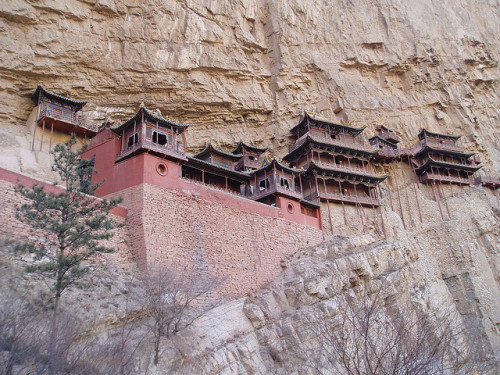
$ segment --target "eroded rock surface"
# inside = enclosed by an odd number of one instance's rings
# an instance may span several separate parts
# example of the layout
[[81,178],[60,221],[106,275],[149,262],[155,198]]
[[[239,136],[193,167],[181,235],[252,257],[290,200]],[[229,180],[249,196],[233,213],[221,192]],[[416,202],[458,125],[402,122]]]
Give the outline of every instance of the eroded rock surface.
[[297,0],[276,2],[264,0],[238,1],[163,1],[143,2],[135,0],[78,1],[74,0],[38,1],[7,0],[0,7],[0,94],[0,124],[4,133],[7,125],[23,126],[33,106],[29,96],[39,82],[52,89],[90,102],[86,110],[89,120],[100,122],[107,116],[120,121],[134,113],[141,102],[174,118],[193,124],[188,134],[191,150],[200,148],[208,140],[230,148],[240,139],[260,145],[270,145],[276,154],[283,155],[290,143],[288,131],[296,122],[303,108],[337,121],[346,120],[356,124],[385,124],[397,130],[406,143],[412,144],[420,127],[465,135],[464,144],[467,149],[479,151],[489,167],[499,169],[499,111],[498,100],[500,13],[498,1],[421,1],[417,2],[379,1],[304,2]]

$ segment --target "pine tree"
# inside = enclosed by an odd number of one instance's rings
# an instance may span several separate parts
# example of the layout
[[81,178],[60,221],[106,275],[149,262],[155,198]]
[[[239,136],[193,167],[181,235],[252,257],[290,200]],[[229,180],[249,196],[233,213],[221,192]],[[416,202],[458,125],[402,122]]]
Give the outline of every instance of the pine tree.
[[113,235],[112,230],[120,225],[109,214],[110,210],[118,205],[122,199],[101,200],[92,196],[98,186],[90,183],[88,178],[93,172],[93,162],[79,158],[84,150],[76,151],[71,150],[76,143],[75,134],[64,144],[56,145],[53,152],[54,158],[52,170],[58,173],[61,183],[66,189],[61,193],[46,192],[44,186],[38,185],[28,188],[22,185],[17,185],[14,190],[23,196],[27,202],[16,207],[16,218],[32,228],[31,239],[21,248],[34,254],[32,263],[26,268],[26,272],[34,272],[48,279],[53,303],[53,310],[49,349],[49,355],[55,355],[57,332],[57,325],[62,293],[70,286],[78,282],[90,268],[83,263],[100,253],[110,253],[113,249],[102,245],[101,241],[110,239]]

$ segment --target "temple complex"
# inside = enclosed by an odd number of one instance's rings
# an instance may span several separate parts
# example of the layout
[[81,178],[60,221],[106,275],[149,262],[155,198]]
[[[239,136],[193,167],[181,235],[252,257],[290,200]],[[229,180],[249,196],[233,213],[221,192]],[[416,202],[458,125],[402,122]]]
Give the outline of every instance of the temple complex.
[[423,129],[419,134],[420,145],[416,149],[413,154],[412,162],[421,183],[439,183],[465,185],[469,185],[474,183],[473,174],[481,168],[479,158],[473,153],[468,153],[456,143],[461,136],[448,135],[444,134],[436,133]]
[[[105,121],[96,132],[83,118],[82,109],[87,103],[56,94],[39,85],[32,96],[38,103],[27,122],[33,135],[32,150],[49,162],[49,153],[55,144],[65,142],[72,133],[76,133],[81,143],[91,138],[81,157],[91,160],[97,172],[90,176],[82,176],[82,183],[99,183],[95,194],[99,197],[123,197],[123,207],[130,247],[136,262],[147,267],[165,263],[180,270],[196,268],[197,274],[206,272],[224,278],[223,293],[243,294],[263,285],[279,273],[285,259],[303,247],[321,243],[326,234],[351,229],[356,226],[360,231],[373,230],[386,237],[383,205],[390,204],[392,211],[397,210],[405,227],[408,218],[414,224],[418,215],[402,208],[409,199],[407,189],[403,197],[398,187],[397,176],[407,162],[421,183],[430,184],[443,221],[452,217],[441,184],[479,185],[493,189],[500,188],[500,180],[494,177],[474,175],[481,168],[478,158],[457,144],[459,137],[422,130],[419,134],[419,144],[412,148],[399,148],[400,138],[386,126],[374,127],[375,134],[365,144],[364,132],[368,126],[358,127],[343,123],[339,124],[304,113],[290,131],[296,141],[282,159],[271,156],[266,147],[259,147],[240,141],[228,151],[209,143],[195,155],[188,155],[187,132],[190,125],[174,121],[141,105],[135,114],[123,122]],[[392,199],[392,183],[380,189],[380,184],[391,176],[385,172],[390,163],[395,185],[394,195],[398,199]],[[416,206],[421,224],[427,213],[421,208],[414,184]],[[3,172],[11,181],[15,181],[15,175]],[[444,201],[447,217],[440,204]]]
[[288,162],[294,167],[303,169],[302,180],[304,199],[313,202],[323,201],[372,207],[380,206],[378,194],[375,187],[389,176],[377,173],[372,162],[379,149],[370,145],[366,145],[359,139],[359,135],[366,127],[357,128],[349,125],[335,123],[317,119],[305,113],[297,125],[290,131],[296,136],[296,142],[287,155],[283,159]]

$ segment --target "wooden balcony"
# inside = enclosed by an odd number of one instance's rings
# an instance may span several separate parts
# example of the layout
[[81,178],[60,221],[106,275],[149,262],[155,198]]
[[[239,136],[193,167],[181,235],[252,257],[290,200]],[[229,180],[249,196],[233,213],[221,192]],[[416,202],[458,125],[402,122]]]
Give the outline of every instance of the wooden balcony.
[[303,199],[310,201],[317,201],[318,197],[321,199],[326,200],[350,204],[357,204],[362,206],[375,207],[380,206],[380,200],[376,199],[366,196],[360,196],[337,193],[329,192],[321,192],[319,193],[315,192],[307,196]]
[[176,145],[162,145],[152,142],[149,140],[144,140],[140,139],[138,142],[127,148],[121,152],[117,155],[116,160],[117,161],[121,160],[129,156],[142,150],[160,155],[182,160],[187,160],[186,155],[182,151],[178,151]]
[[249,199],[250,198],[254,200],[258,200],[263,198],[269,195],[276,194],[281,194],[290,197],[298,199],[302,199],[302,193],[299,191],[287,188],[282,186],[277,186],[275,185],[268,188],[254,192],[254,194],[249,195]]
[[332,138],[316,135],[311,135],[310,133],[306,133],[299,138],[293,146],[289,149],[289,153],[293,152],[303,144],[308,136],[309,136],[314,140],[318,142],[323,143],[334,145],[367,152],[374,152],[378,148],[371,145],[367,145],[358,141],[346,138],[332,139]]
[[473,183],[473,181],[472,177],[467,177],[467,178],[455,176],[447,176],[434,173],[432,173],[424,172],[423,174],[419,176],[419,180],[423,183],[431,181],[432,182],[438,182],[449,183],[462,184],[469,185]]
[[41,103],[40,106],[41,106],[38,120],[43,119],[41,118],[46,117],[65,122],[69,124],[78,126],[85,127],[85,120],[83,116],[80,112],[74,112],[70,109],[66,108],[50,103]]
[[322,167],[328,168],[334,170],[342,171],[347,172],[353,174],[365,176],[370,176],[383,177],[379,175],[377,175],[375,171],[370,171],[369,169],[358,167],[354,167],[347,165],[336,164],[324,162],[318,162],[317,164]]
[[420,144],[424,147],[427,145],[431,147],[446,150],[460,152],[465,152],[464,148],[457,145],[453,143],[448,143],[444,142],[442,143],[436,140],[430,139],[429,138],[421,140]]
[[476,177],[475,182],[476,185],[481,185],[489,188],[493,190],[500,188],[500,177],[486,176],[483,175],[481,176]]
[[40,110],[37,121],[38,125],[44,125],[49,128],[70,133],[75,133],[81,135],[92,136],[96,134],[96,131],[90,128],[81,112],[75,112],[68,108],[62,107],[56,104],[43,102],[44,103],[40,103]]

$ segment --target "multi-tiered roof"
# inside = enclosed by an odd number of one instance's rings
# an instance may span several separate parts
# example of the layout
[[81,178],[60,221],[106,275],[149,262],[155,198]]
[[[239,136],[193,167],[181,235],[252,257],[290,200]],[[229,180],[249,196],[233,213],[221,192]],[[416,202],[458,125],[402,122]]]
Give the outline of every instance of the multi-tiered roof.
[[479,162],[479,158],[473,157],[475,153],[466,152],[457,142],[461,136],[437,133],[423,129],[418,135],[420,143],[415,151],[412,161],[414,165],[421,182],[433,182],[463,184],[470,184],[474,182],[472,178],[473,173],[480,169]]

